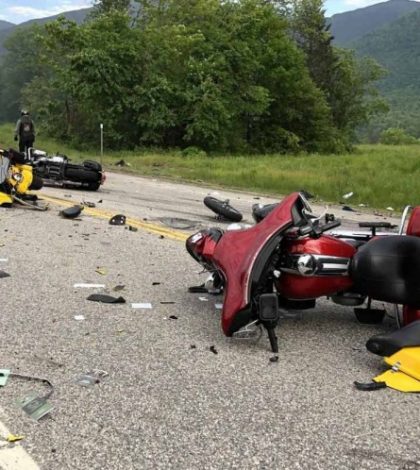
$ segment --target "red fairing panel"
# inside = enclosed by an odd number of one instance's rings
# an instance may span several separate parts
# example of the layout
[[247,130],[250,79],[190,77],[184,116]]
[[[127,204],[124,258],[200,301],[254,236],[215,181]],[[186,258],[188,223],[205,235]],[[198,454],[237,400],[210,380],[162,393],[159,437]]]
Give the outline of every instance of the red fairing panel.
[[[341,275],[321,276],[304,276],[288,273],[284,273],[276,283],[276,287],[281,294],[290,299],[300,300],[301,299],[310,299],[333,294],[342,291],[348,290],[352,284],[350,277]],[[296,240],[284,240],[285,247],[285,251],[290,254],[309,254],[329,256],[333,256],[351,259],[356,250],[353,246],[343,241],[327,235],[324,235],[317,239],[307,238]]]
[[407,228],[407,235],[410,235],[420,237],[420,207],[415,207],[412,212],[409,221]]
[[226,335],[232,336],[231,326],[236,314],[250,303],[248,285],[251,272],[258,255],[268,241],[292,222],[291,209],[299,198],[299,193],[293,193],[287,197],[270,213],[258,224],[246,230],[226,232],[216,247],[213,259],[224,275],[226,284],[222,315],[222,329]]

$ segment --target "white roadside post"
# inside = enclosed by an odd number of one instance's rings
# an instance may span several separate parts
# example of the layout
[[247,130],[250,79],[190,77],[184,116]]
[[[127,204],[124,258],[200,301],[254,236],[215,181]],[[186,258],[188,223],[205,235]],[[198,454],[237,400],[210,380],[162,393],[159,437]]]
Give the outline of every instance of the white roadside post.
[[100,123],[100,139],[101,151],[101,155],[100,159],[101,167],[103,164],[103,126],[104,128],[103,123]]

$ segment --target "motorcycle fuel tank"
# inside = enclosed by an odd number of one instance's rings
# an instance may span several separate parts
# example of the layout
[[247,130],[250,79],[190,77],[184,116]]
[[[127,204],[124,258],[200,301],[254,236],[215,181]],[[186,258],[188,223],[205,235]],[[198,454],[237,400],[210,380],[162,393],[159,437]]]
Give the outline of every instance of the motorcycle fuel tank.
[[276,282],[276,288],[282,296],[291,299],[311,299],[348,290],[352,284],[348,271],[350,261],[356,250],[353,246],[346,242],[327,235],[316,238],[287,239],[283,241],[283,255],[280,265],[281,276]]

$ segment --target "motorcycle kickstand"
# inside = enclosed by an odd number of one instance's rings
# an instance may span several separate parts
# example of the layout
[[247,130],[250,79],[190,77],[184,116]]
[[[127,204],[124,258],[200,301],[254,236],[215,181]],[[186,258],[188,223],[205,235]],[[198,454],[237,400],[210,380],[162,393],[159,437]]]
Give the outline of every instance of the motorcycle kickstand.
[[271,348],[273,353],[278,353],[278,340],[275,331],[275,329],[279,321],[280,315],[278,304],[278,299],[277,294],[273,293],[268,293],[260,295],[259,300],[259,318],[261,322],[266,329],[268,334],[269,339]]

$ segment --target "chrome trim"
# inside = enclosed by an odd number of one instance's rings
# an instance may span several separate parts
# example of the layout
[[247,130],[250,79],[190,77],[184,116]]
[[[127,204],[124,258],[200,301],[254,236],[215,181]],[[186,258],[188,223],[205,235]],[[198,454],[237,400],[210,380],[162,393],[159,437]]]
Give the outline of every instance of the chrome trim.
[[406,220],[407,216],[409,212],[413,207],[409,205],[408,204],[405,208],[403,213],[402,216],[398,233],[398,235],[402,235],[403,233],[404,227]]

